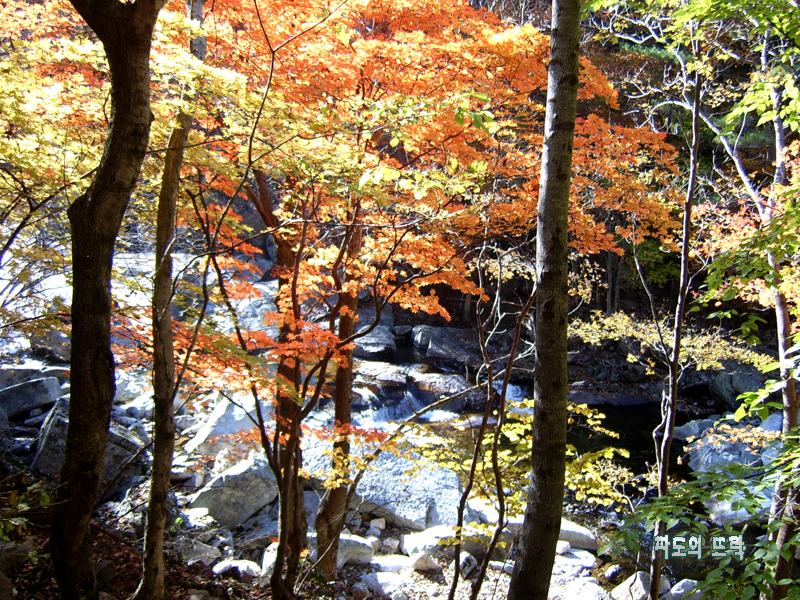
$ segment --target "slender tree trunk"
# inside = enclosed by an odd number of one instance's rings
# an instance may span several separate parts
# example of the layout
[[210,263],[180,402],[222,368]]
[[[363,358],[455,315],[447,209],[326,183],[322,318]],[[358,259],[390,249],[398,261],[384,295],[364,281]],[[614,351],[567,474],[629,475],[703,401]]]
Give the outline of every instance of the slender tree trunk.
[[[317,565],[329,582],[335,579],[340,534],[344,526],[349,488],[347,484],[341,483],[327,491],[322,500],[315,521],[317,536],[318,559]],[[344,480],[349,477],[349,457],[350,453],[349,428],[351,421],[352,388],[353,372],[353,348],[345,352],[346,364],[337,366],[335,385],[334,410],[335,425],[338,430],[333,446],[333,469],[335,478]],[[340,291],[339,310],[339,340],[346,340],[356,333],[356,312],[358,305],[358,290]],[[362,242],[362,231],[359,225],[353,224],[347,251],[348,259],[353,260],[361,250]],[[345,283],[352,283],[352,278],[345,276]]]
[[553,0],[551,50],[540,189],[537,218],[537,290],[535,322],[535,340],[536,350],[534,386],[535,400],[532,436],[532,465],[526,510],[508,596],[509,600],[543,600],[547,598],[560,527],[564,491],[566,443],[568,276],[567,222],[579,70],[579,29],[581,4],[579,0]]
[[[172,256],[180,179],[184,152],[192,125],[192,116],[181,112],[177,116],[177,126],[171,133],[166,154],[158,202],[156,240],[155,273],[153,297],[153,359],[154,421],[153,458],[144,545],[143,576],[133,598],[137,600],[162,600],[166,597],[164,585],[164,562],[163,543],[175,437],[174,402],[177,391],[171,310],[173,282],[172,277]],[[187,8],[190,19],[200,22],[204,0],[193,0]],[[196,58],[204,59],[204,46],[189,46]]]
[[71,388],[68,434],[51,534],[51,554],[62,600],[98,598],[89,545],[89,521],[100,482],[113,398],[115,393],[114,360],[110,345],[111,291],[111,268],[115,241],[147,148],[152,117],[149,100],[149,59],[152,34],[163,0],[137,0],[132,3],[97,3],[86,0],[72,0],[73,5],[103,43],[110,67],[112,112],[111,128],[95,178],[87,192],[75,201],[68,211],[72,232],[73,274]]
[[[682,334],[691,277],[689,271],[690,262],[692,210],[697,182],[697,171],[700,133],[699,128],[699,121],[701,86],[699,71],[696,71],[694,83],[694,98],[692,106],[692,142],[689,180],[683,208],[681,267],[678,298],[674,315],[672,348],[667,360],[669,372],[667,396],[662,399],[662,421],[653,434],[656,450],[656,461],[658,472],[658,493],[661,498],[669,493],[669,465],[671,444],[674,438],[675,418],[677,410],[678,390],[680,375],[680,354],[682,339]],[[657,600],[659,595],[661,571],[663,564],[663,553],[653,552],[651,565],[650,600]],[[656,526],[655,535],[660,536],[666,534],[666,523],[660,520]]]

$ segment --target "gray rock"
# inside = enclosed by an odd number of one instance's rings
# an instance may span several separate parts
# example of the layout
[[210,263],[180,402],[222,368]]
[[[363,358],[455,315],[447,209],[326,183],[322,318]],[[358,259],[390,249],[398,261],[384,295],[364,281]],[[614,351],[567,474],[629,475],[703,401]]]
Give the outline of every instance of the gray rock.
[[689,465],[696,472],[707,472],[716,470],[718,466],[733,463],[745,464],[755,467],[761,466],[762,462],[760,454],[754,447],[745,442],[723,443],[714,443],[704,436],[688,445]]
[[197,452],[205,454],[214,454],[227,444],[224,440],[216,439],[221,436],[239,433],[243,431],[248,431],[255,427],[254,423],[255,415],[254,408],[249,412],[238,406],[230,402],[225,398],[219,398],[211,414],[197,433],[183,448],[184,452],[190,453]]
[[714,419],[697,419],[689,422],[679,427],[675,427],[674,432],[674,439],[680,441],[686,441],[690,438],[697,438],[703,434],[708,429],[714,425],[715,421]]
[[764,385],[765,378],[756,367],[733,360],[723,361],[724,370],[714,375],[709,382],[710,393],[729,410],[736,410],[740,403],[738,396],[743,393],[756,391]]
[[[459,558],[459,565],[460,577],[464,578],[468,578],[471,573],[478,567],[478,560],[468,552],[461,551]],[[450,575],[449,579],[451,580],[454,572],[455,562],[454,560],[447,569]]]
[[224,527],[236,527],[274,500],[278,493],[274,475],[266,460],[258,454],[251,453],[249,457],[213,478],[206,486],[191,497],[190,508],[206,508],[209,515]]
[[37,362],[20,365],[0,365],[0,390],[32,379],[41,378],[42,374],[44,368],[42,364]]
[[190,538],[180,538],[172,544],[172,549],[177,552],[184,562],[190,566],[200,561],[207,566],[213,565],[222,555],[219,549]]
[[[144,458],[140,453],[143,447],[141,443],[122,427],[112,422],[109,431],[105,454],[100,493],[113,493],[127,488],[136,476],[140,476],[144,463]],[[68,426],[66,401],[62,399],[57,402],[41,429],[37,444],[37,450],[31,465],[33,469],[50,478],[56,478],[63,462]],[[114,482],[113,489],[108,488]],[[141,457],[131,462],[137,456]]]
[[[396,352],[396,345],[394,335],[391,327],[383,325],[378,325],[370,332],[355,340],[354,356],[358,358],[366,358],[385,355]],[[364,331],[366,327],[359,328],[358,333]]]
[[401,551],[410,556],[422,553],[433,555],[439,555],[446,551],[453,542],[455,534],[452,526],[441,525],[432,527],[420,532],[402,535],[400,541],[400,547]]
[[33,409],[54,404],[61,395],[61,387],[56,377],[46,377],[22,382],[0,390],[0,407],[6,414],[10,418],[26,415]]
[[431,556],[425,552],[419,552],[409,557],[412,567],[415,571],[426,572],[438,572],[442,571],[441,565]]
[[421,370],[414,370],[409,373],[408,378],[409,388],[413,395],[425,405],[428,405],[449,396],[460,395],[457,399],[442,406],[442,410],[460,411],[464,409],[467,404],[480,405],[481,403],[485,404],[485,392],[478,390],[465,395],[465,391],[470,387],[462,374],[450,374],[428,373]]
[[782,432],[783,417],[782,413],[778,412],[770,415],[764,420],[762,422],[759,426],[762,429],[773,432]]
[[[646,600],[649,595],[650,577],[649,573],[641,572],[637,572],[631,576],[622,583],[614,588],[611,593],[614,600]],[[667,593],[670,589],[670,584],[667,578],[662,575],[659,584],[659,594]]]
[[561,596],[562,600],[612,600],[612,596],[601,587],[597,580],[591,577],[582,577],[572,581],[566,585]]
[[685,579],[679,582],[666,594],[660,600],[700,600],[701,596],[701,591],[695,591],[698,586],[697,580]]
[[357,490],[360,499],[359,510],[377,515],[398,526],[421,530],[431,526],[443,524],[456,525],[458,505],[461,494],[461,485],[459,477],[454,472],[443,468],[427,467],[421,469],[413,461],[384,452],[374,464],[374,469],[367,470]]
[[70,337],[58,330],[51,329],[44,332],[33,335],[30,341],[32,349],[38,353],[38,356],[44,356],[64,362],[69,362],[71,354],[71,341]]
[[584,570],[595,568],[599,562],[597,558],[589,552],[584,550],[574,550],[562,555],[556,555],[553,570],[553,576],[557,579],[571,579],[577,576]]

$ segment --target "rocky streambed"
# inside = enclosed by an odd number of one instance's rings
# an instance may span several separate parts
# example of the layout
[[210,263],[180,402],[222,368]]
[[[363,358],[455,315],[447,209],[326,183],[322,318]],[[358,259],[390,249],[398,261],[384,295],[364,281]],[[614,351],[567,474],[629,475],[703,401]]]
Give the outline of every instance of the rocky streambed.
[[[253,427],[253,400],[215,391],[203,395],[175,408],[179,436],[172,476],[174,487],[168,548],[187,564],[207,568],[209,575],[265,583],[271,570],[277,533],[277,490],[273,473],[258,449],[230,440]],[[463,483],[453,470],[415,461],[412,455],[382,454],[360,483],[337,559],[348,585],[341,589],[341,597],[435,598],[446,594],[451,545]],[[354,423],[359,427],[393,431],[398,421],[445,396],[457,398],[425,416],[428,421],[453,421],[485,406],[485,392],[470,387],[464,373],[480,365],[474,335],[469,330],[439,327],[395,325],[388,312],[372,332],[357,342],[354,386]],[[56,343],[39,341],[39,352],[49,355],[49,361],[34,361],[26,354],[0,368],[0,442],[7,456],[45,477],[56,478],[63,454],[69,396],[67,342],[56,338]],[[153,406],[148,373],[119,371],[103,483],[104,503],[98,514],[131,540],[141,539],[147,484],[147,455],[152,429]],[[575,376],[570,400],[598,407],[611,406],[629,412],[638,406],[657,419],[652,400],[660,394],[661,383],[627,360],[630,349],[611,341],[596,346],[580,345],[570,353],[570,367]],[[640,597],[634,588],[647,589],[639,574],[623,583],[630,571],[597,558],[598,540],[592,531],[565,519],[552,584],[553,598],[605,598],[612,583],[619,584],[612,594],[617,600]],[[693,469],[703,470],[721,462],[760,456],[751,448],[701,443],[714,418],[684,425],[678,439],[698,438],[688,458]],[[705,404],[689,398],[696,412],[712,412],[727,396],[759,386],[762,381],[739,364],[707,375],[704,384],[713,400]],[[311,524],[322,493],[322,479],[329,468],[329,439],[309,434],[303,439],[304,464],[309,474],[304,500]],[[498,522],[495,507],[471,498],[465,514],[470,536],[461,572],[468,573],[486,552],[487,530]],[[514,540],[522,521],[512,517],[504,527],[503,543],[493,554],[491,577],[497,586],[507,582]],[[312,429],[332,426],[330,407],[323,406],[309,417]],[[261,303],[249,300],[245,315],[253,313],[248,327],[259,327],[258,315],[268,309],[268,292]],[[527,396],[522,362],[511,395]],[[720,505],[716,513],[720,520],[737,518]],[[684,584],[669,597],[678,599],[692,585]],[[769,430],[779,426],[774,416],[761,426]],[[370,322],[369,309],[363,309],[362,322]],[[656,423],[639,423],[649,432]]]

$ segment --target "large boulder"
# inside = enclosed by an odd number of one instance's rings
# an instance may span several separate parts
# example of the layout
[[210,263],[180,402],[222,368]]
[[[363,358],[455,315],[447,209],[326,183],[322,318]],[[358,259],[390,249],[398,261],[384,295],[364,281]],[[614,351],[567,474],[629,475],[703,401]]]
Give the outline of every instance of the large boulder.
[[[641,572],[636,572],[627,579],[612,590],[611,594],[614,600],[646,600],[649,596],[650,583],[651,579],[649,573]],[[659,581],[659,595],[669,592],[671,587],[668,579],[662,575]]]
[[756,391],[762,387],[765,381],[765,377],[756,367],[733,360],[725,360],[723,364],[723,370],[713,375],[709,381],[709,388],[713,397],[729,410],[735,411],[740,403],[738,396],[743,393]]
[[205,486],[191,497],[190,508],[206,508],[209,513],[221,526],[231,528],[238,526],[274,500],[278,494],[275,477],[265,458],[252,451],[247,459],[241,461],[215,477]]
[[61,394],[61,387],[56,377],[47,377],[22,382],[0,390],[0,407],[10,419],[24,415],[34,409],[54,404]]
[[[105,453],[100,492],[112,493],[128,488],[135,478],[141,475],[144,462],[143,458],[136,461],[136,457],[141,457],[142,443],[123,428],[112,421],[110,428]],[[32,468],[47,477],[56,478],[59,474],[64,457],[68,425],[66,399],[60,399],[51,411],[40,432],[36,453],[32,462]]]
[[[396,350],[396,344],[394,335],[391,327],[384,325],[379,325],[355,341],[354,356],[360,358],[364,358],[384,356],[391,356]],[[367,328],[366,326],[359,329],[358,333],[364,332]]]
[[483,363],[476,335],[471,329],[462,329],[446,327],[435,327],[424,325],[418,325],[412,329],[412,340],[416,348],[426,351],[426,357],[452,363],[477,367]]
[[411,460],[384,452],[364,475],[357,490],[359,509],[363,512],[369,512],[382,517],[398,526],[419,530],[436,525],[455,525],[457,521],[457,510],[462,490],[460,480],[456,473],[447,469],[429,466],[422,466]]
[[423,370],[412,370],[408,376],[408,382],[411,393],[424,404],[428,405],[450,396],[458,396],[453,401],[446,404],[442,407],[444,410],[461,411],[468,405],[477,406],[485,406],[486,398],[485,390],[475,390],[467,392],[470,387],[462,374],[450,374],[430,373]]
[[183,448],[184,452],[191,453],[214,454],[229,443],[219,437],[235,434],[255,428],[255,409],[250,398],[248,404],[235,404],[218,395],[216,405],[206,421],[199,429],[193,438],[186,443]]

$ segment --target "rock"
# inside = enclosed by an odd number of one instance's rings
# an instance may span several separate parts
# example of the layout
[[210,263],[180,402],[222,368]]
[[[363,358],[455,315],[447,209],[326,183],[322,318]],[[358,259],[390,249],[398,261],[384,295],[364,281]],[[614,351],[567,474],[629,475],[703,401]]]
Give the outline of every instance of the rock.
[[426,354],[429,358],[441,360],[460,365],[479,366],[482,362],[480,352],[476,341],[477,337],[471,329],[461,329],[445,327],[416,326],[412,331],[412,338],[415,346],[426,349]]
[[[383,325],[378,325],[371,331],[362,337],[355,340],[355,347],[352,355],[358,358],[368,358],[385,356],[393,354],[396,350],[396,344],[393,332],[391,327]],[[368,325],[359,328],[358,333],[367,329]]]
[[277,538],[279,533],[279,522],[273,518],[268,514],[259,514],[244,522],[242,526],[243,534],[239,537],[238,546],[240,550],[250,550],[256,548],[263,548],[269,546],[274,538]]
[[682,580],[672,587],[668,593],[661,597],[661,600],[700,600],[702,593],[699,591],[695,591],[698,586],[697,580],[685,579]]
[[252,452],[247,458],[213,478],[206,486],[192,496],[190,506],[194,508],[206,508],[209,514],[223,527],[236,527],[274,500],[278,495],[275,477],[266,460],[259,454]]
[[618,564],[612,564],[604,571],[603,576],[607,581],[611,581],[623,572],[622,566]]
[[378,570],[378,571],[385,572],[397,573],[406,568],[411,568],[414,564],[414,558],[396,554],[394,555],[374,556],[369,564]]
[[559,540],[568,542],[572,548],[582,549],[595,551],[599,548],[599,544],[595,535],[587,528],[570,521],[562,517],[559,536]]
[[[466,579],[478,566],[478,560],[468,552],[461,551],[459,559],[459,565],[460,577]],[[455,562],[454,560],[448,567],[451,581],[454,572]]]
[[65,366],[48,366],[38,361],[32,361],[19,365],[14,364],[8,365],[0,365],[0,390],[24,382],[34,379],[54,377],[58,380],[60,385],[68,381],[69,368]]
[[118,575],[116,568],[112,562],[108,560],[102,560],[94,565],[94,570],[97,588],[101,588],[103,587]]
[[351,587],[351,597],[355,600],[365,600],[370,596],[370,591],[367,586],[364,582],[359,582]]
[[619,371],[619,381],[626,383],[638,383],[644,380],[647,374],[647,369],[644,365],[636,363],[626,363]]
[[382,548],[382,543],[379,537],[373,536],[367,536],[366,540],[370,543],[374,551],[374,552],[378,552]]
[[[220,397],[207,420],[192,439],[184,445],[183,451],[187,453],[196,452],[213,455],[231,442],[217,439],[220,436],[239,433],[243,431],[248,431],[254,427],[255,411],[250,412],[230,402],[225,398]],[[252,398],[240,405],[245,406],[252,405]]]
[[674,439],[680,441],[687,441],[691,438],[697,438],[703,434],[707,430],[715,424],[716,420],[710,418],[708,419],[702,419],[694,420],[674,429]]
[[566,585],[561,596],[561,600],[612,600],[612,596],[607,593],[593,577],[582,577],[572,581]]
[[192,589],[188,591],[188,600],[213,600],[213,596],[206,590],[196,590]]
[[373,560],[374,552],[373,546],[368,540],[356,535],[342,533],[340,537],[337,558],[337,569],[349,564],[368,564]]
[[514,566],[512,562],[504,561],[490,561],[488,565],[490,568],[501,571],[509,575],[513,573]]
[[441,555],[453,543],[455,534],[453,527],[441,525],[429,528],[421,532],[409,534],[405,534],[401,536],[400,545],[401,551],[407,555],[412,556],[421,552],[430,555]]
[[415,571],[426,572],[438,572],[442,571],[441,565],[428,554],[424,552],[419,552],[409,557],[412,567]]
[[553,576],[557,579],[571,579],[578,576],[581,572],[587,569],[593,569],[599,564],[599,560],[589,552],[584,550],[575,550],[561,555],[556,555],[553,570]]
[[[770,415],[764,420],[762,422],[759,426],[762,429],[773,432],[782,432],[783,417],[782,413],[778,412]],[[691,581],[690,579],[685,581]]]
[[33,538],[26,538],[22,543],[6,542],[0,544],[0,574],[9,575],[15,572],[28,562],[31,553],[34,549]]
[[27,414],[34,409],[54,404],[61,395],[61,387],[56,377],[47,377],[22,382],[0,390],[0,407],[10,419]]
[[189,567],[198,561],[208,566],[213,565],[222,555],[219,549],[190,538],[181,538],[172,544],[172,547]]
[[762,462],[759,448],[754,444],[744,441],[729,442],[732,433],[740,427],[721,426],[706,430],[702,437],[691,443],[687,449],[690,467],[696,472],[708,472],[717,470],[719,466],[731,463],[745,464],[755,467],[761,466]]
[[469,387],[464,376],[459,374],[450,374],[428,373],[421,370],[414,370],[409,373],[408,378],[409,389],[414,396],[425,405],[429,405],[446,397],[460,395],[456,399],[443,405],[441,410],[462,411],[468,405],[476,406],[485,405],[485,391],[479,390],[467,393]]
[[[106,447],[100,492],[111,494],[126,489],[142,471],[144,460],[140,453],[143,447],[141,443],[113,421],[110,428]],[[33,469],[50,478],[57,478],[63,461],[68,424],[67,417],[67,402],[61,398],[51,411],[41,430],[37,443],[37,450],[31,465]],[[131,462],[137,455],[141,458]],[[108,489],[113,482],[113,489]]]
[[262,577],[268,578],[272,575],[274,568],[275,563],[277,559],[277,549],[273,550],[268,549],[263,552],[261,568]]
[[251,561],[246,560],[226,559],[214,565],[212,570],[217,575],[223,578],[227,578],[232,577],[245,583],[251,583],[255,578],[260,576],[262,572],[261,567],[257,564]]
[[557,543],[556,552],[557,554],[562,555],[568,553],[571,549],[570,543],[566,541],[559,540]]
[[369,528],[368,528],[365,534],[368,537],[377,537],[379,538],[381,534],[381,530],[371,527]]
[[[631,576],[622,583],[614,588],[611,593],[614,600],[646,600],[649,596],[650,574],[642,572],[637,572]],[[662,575],[659,585],[659,594],[664,594],[670,590],[670,584],[666,577]]]
[[399,575],[392,573],[379,572],[367,574],[361,577],[361,581],[371,593],[379,597],[390,596],[401,587],[403,580]]
[[387,538],[383,540],[381,548],[386,553],[391,554],[396,553],[400,546],[400,541],[395,538]]
[[50,329],[41,333],[34,334],[31,339],[31,347],[38,357],[55,359],[66,363],[70,362],[71,350],[71,338],[59,330]]
[[382,532],[386,527],[386,522],[385,518],[377,518],[371,520],[369,524],[370,528],[374,528]]
[[733,360],[724,360],[723,364],[724,370],[712,376],[709,382],[709,388],[713,397],[725,406],[727,410],[735,411],[740,403],[738,396],[743,393],[756,391],[762,387],[765,378],[756,367]]
[[458,475],[450,470],[428,466],[421,468],[413,461],[385,452],[373,463],[374,469],[367,470],[358,487],[359,510],[384,517],[387,521],[399,526],[422,531],[427,527],[443,524],[452,525],[457,524],[457,514],[461,493],[461,484]]
[[127,415],[136,419],[141,419],[152,420],[154,413],[154,402],[152,393],[145,393],[122,405],[120,408],[125,411]]

